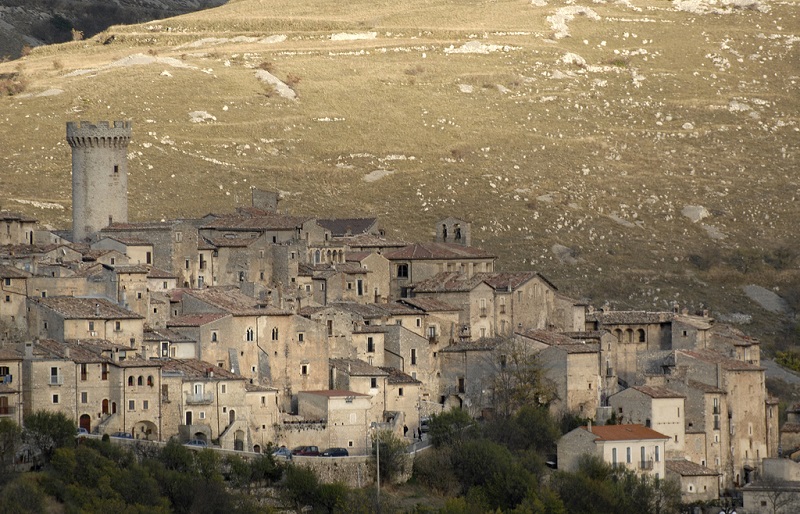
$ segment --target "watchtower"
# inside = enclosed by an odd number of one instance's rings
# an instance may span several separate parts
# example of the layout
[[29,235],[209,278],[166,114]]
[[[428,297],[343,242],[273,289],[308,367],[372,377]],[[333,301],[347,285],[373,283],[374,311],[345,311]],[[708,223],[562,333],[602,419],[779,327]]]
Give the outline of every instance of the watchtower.
[[465,220],[449,217],[439,221],[436,225],[436,237],[435,241],[444,243],[459,244],[465,246],[471,246],[471,224]]
[[66,128],[66,139],[72,150],[72,186],[73,238],[75,242],[86,240],[113,222],[127,222],[128,213],[127,204],[127,149],[132,133],[132,121],[114,121],[112,126],[109,122],[100,121],[96,125],[82,120],[80,124],[68,122]]

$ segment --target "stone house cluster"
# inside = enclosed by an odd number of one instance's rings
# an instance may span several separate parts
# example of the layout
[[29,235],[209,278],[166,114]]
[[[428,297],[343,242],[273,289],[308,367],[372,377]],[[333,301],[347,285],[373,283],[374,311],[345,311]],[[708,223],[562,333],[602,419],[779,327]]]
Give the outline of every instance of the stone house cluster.
[[[540,273],[496,271],[496,256],[472,245],[470,223],[449,217],[436,223],[434,241],[411,243],[387,239],[376,218],[323,219],[283,213],[278,193],[253,189],[252,205],[229,213],[210,213],[199,218],[135,222],[127,220],[125,157],[130,123],[67,126],[73,153],[73,182],[84,196],[73,202],[73,231],[45,231],[32,218],[0,211],[0,416],[23,422],[24,413],[42,409],[63,412],[92,433],[128,432],[139,439],[206,439],[229,449],[259,451],[272,444],[346,447],[353,453],[366,452],[373,423],[381,423],[402,436],[412,437],[423,418],[450,408],[464,408],[475,416],[491,416],[496,406],[496,378],[513,362],[535,359],[553,391],[550,407],[555,415],[572,414],[595,421],[564,436],[559,446],[559,466],[570,470],[580,454],[592,454],[647,474],[679,477],[686,499],[714,498],[721,488],[750,482],[762,459],[778,455],[778,405],[766,395],[758,341],[714,321],[708,313],[600,311],[565,295]],[[102,202],[89,201],[94,194],[103,194]]]

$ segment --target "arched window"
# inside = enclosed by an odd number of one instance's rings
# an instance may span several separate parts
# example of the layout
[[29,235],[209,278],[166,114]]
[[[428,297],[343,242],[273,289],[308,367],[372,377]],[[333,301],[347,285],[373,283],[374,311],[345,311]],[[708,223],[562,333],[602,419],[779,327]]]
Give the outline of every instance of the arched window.
[[314,254],[314,262],[315,264],[319,264],[321,259],[321,254],[319,250],[316,250]]
[[253,328],[248,328],[246,332],[246,341],[252,342],[253,340],[254,342],[254,332]]
[[409,274],[409,269],[408,264],[398,264],[397,269],[397,277],[400,278],[408,278]]
[[622,330],[618,329],[614,330],[614,335],[616,338],[618,342],[622,342],[622,334],[623,334]]
[[639,329],[636,331],[638,343],[639,342],[646,342],[646,335],[644,330],[643,329]]
[[626,332],[626,341],[630,343],[634,342],[633,341],[633,330],[631,329],[627,329]]
[[152,375],[151,375],[147,377],[147,384],[149,387],[153,387],[154,385],[154,380]]
[[140,386],[142,386],[144,384],[144,380],[143,376],[139,376],[137,381],[137,385]]
[[447,230],[447,226],[448,225],[444,224],[442,226],[442,232],[443,242],[446,242],[447,240],[448,233]]
[[278,339],[278,328],[276,327],[275,326],[272,330],[272,339],[273,341],[277,341]]
[[218,336],[217,332],[212,332],[211,337],[211,341],[213,342],[217,342],[218,340]]
[[128,386],[133,386],[134,384],[134,377],[132,376],[131,375],[128,379]]

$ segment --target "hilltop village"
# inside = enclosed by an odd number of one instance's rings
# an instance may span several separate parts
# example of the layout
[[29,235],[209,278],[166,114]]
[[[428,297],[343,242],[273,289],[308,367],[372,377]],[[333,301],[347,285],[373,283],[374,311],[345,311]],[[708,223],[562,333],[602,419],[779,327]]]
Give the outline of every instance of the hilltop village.
[[533,356],[552,387],[551,411],[594,420],[564,436],[558,446],[558,467],[569,470],[587,452],[643,473],[678,478],[685,501],[716,499],[722,489],[749,484],[765,459],[779,455],[778,402],[767,395],[758,341],[713,319],[708,311],[690,312],[676,305],[670,313],[597,309],[560,293],[554,282],[536,272],[495,270],[496,256],[472,245],[470,222],[449,217],[436,223],[433,241],[413,242],[387,240],[376,218],[326,219],[282,212],[279,193],[252,189],[252,206],[198,218],[128,222],[126,149],[133,129],[130,122],[67,124],[67,139],[72,149],[73,230],[46,231],[32,217],[0,211],[0,326],[3,343],[0,353],[0,415],[22,424],[26,413],[43,410],[62,412],[91,434],[126,433],[143,440],[205,440],[226,449],[260,452],[270,445],[340,447],[365,455],[375,422],[412,442],[430,416],[458,407],[474,417],[491,416],[497,405],[497,378],[523,356]]

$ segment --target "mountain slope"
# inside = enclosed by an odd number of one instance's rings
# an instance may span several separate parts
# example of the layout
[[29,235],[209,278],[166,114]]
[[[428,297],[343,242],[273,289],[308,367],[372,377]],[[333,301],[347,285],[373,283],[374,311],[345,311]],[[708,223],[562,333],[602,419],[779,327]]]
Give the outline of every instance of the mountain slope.
[[27,83],[25,92],[0,100],[2,207],[25,212],[55,225],[69,225],[69,149],[64,140],[64,121],[132,118],[135,137],[130,149],[130,203],[132,219],[198,215],[247,203],[251,186],[284,191],[286,209],[326,216],[379,215],[393,237],[430,238],[435,220],[452,214],[473,221],[474,243],[498,252],[504,269],[538,269],[571,294],[620,307],[670,308],[673,300],[697,309],[702,304],[724,319],[753,322],[751,329],[772,340],[793,319],[791,312],[767,310],[741,287],[753,283],[784,296],[791,310],[800,295],[796,258],[798,207],[798,11],[796,2],[625,1],[614,3],[597,2],[412,0],[401,3],[362,1],[348,4],[326,1],[240,0],[209,10],[140,25],[114,27],[90,40],[39,48],[22,60],[0,65],[0,72]]

